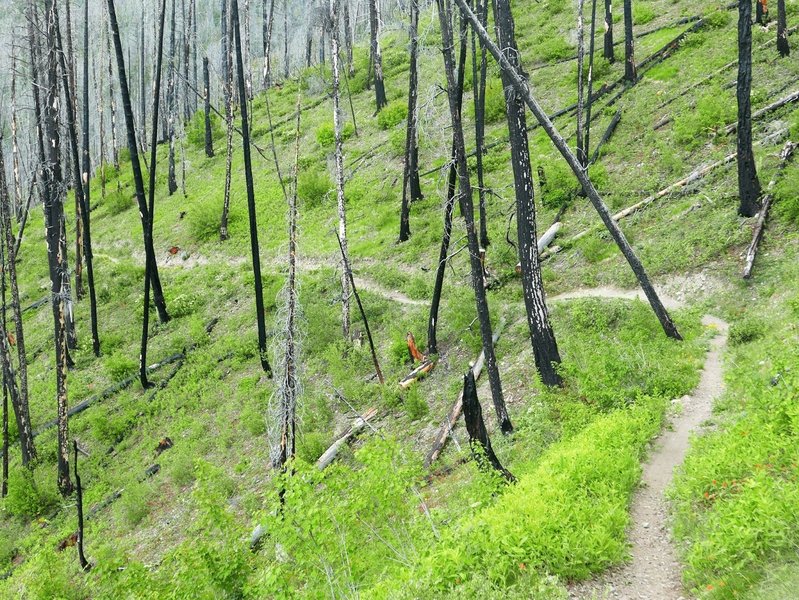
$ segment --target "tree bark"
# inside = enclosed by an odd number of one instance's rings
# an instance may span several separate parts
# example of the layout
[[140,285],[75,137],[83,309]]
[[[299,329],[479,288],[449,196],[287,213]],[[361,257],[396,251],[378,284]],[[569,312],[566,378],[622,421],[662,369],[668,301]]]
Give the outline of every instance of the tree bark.
[[760,208],[759,199],[761,187],[757,174],[752,145],[751,100],[752,61],[751,52],[751,0],[739,0],[738,45],[739,60],[737,86],[738,124],[737,131],[737,154],[738,178],[740,202],[738,212],[741,216],[750,217],[755,215]]
[[592,0],[592,7],[591,24],[589,48],[589,64],[587,86],[587,100],[585,120],[585,140],[583,146],[583,151],[584,155],[583,166],[586,167],[589,165],[590,147],[590,134],[593,87],[593,71],[595,44],[596,22],[596,14],[597,0]]
[[584,96],[584,20],[583,16],[584,8],[584,0],[577,0],[577,98],[576,121],[576,156],[582,165],[586,164],[587,156],[587,152],[584,147],[584,128],[583,115],[585,103]]
[[[355,72],[353,57],[353,32],[349,9],[350,0],[344,0],[343,7],[344,43],[347,60],[348,77],[354,76]],[[416,0],[417,6],[418,8],[418,0]]]
[[[136,196],[142,223],[145,254],[145,270],[150,274],[147,278],[152,286],[154,303],[162,323],[168,322],[169,318],[159,275],[153,242],[153,221],[154,203],[148,208],[145,196],[144,182],[139,157],[133,112],[131,104],[122,45],[114,4],[114,0],[107,0],[108,13],[114,42],[122,99],[127,131],[127,138]],[[157,69],[157,84],[154,88],[154,99],[160,92],[160,69]],[[157,139],[157,120],[153,120],[153,139]],[[151,170],[155,171],[155,164]]]
[[506,469],[502,466],[492,447],[483,418],[481,406],[477,394],[475,378],[471,368],[464,377],[463,392],[463,407],[464,419],[469,436],[472,453],[481,470],[487,471],[493,469],[497,471],[510,483],[515,482],[516,478]]
[[213,136],[211,124],[210,82],[209,65],[208,57],[203,57],[204,98],[205,128],[205,153],[208,158],[214,158],[213,141]]
[[410,14],[409,40],[410,50],[408,107],[402,200],[399,241],[403,242],[408,240],[411,234],[409,221],[410,207],[411,202],[422,198],[419,181],[417,129],[418,117],[418,71],[417,67],[418,45],[418,25],[419,11],[418,0],[409,0]]
[[765,26],[768,21],[768,10],[766,0],[755,0],[756,12],[755,22],[761,25]]
[[609,64],[615,62],[613,35],[612,0],[605,0],[604,4],[605,8],[604,29],[604,40],[603,57],[608,60]]
[[58,448],[58,490],[66,498],[72,491],[69,468],[68,426],[67,365],[66,303],[64,296],[64,280],[69,278],[65,265],[65,255],[64,228],[59,225],[63,222],[63,201],[65,194],[65,186],[60,163],[59,102],[58,70],[59,52],[57,41],[58,19],[55,0],[46,0],[45,7],[47,50],[47,76],[46,99],[44,106],[44,127],[47,140],[46,149],[47,162],[44,167],[46,193],[44,199],[44,209],[46,213],[46,237],[51,274],[51,303],[54,321],[56,392],[58,423],[57,432]]
[[[455,0],[460,8],[463,15],[467,17],[473,27],[478,33],[490,52],[499,63],[503,71],[507,71],[515,89],[524,100],[563,157],[567,162],[616,243],[627,260],[661,324],[667,336],[680,340],[682,339],[680,335],[653,287],[643,266],[621,230],[611,215],[585,171],[579,163],[566,142],[531,93],[525,80],[491,40],[487,33],[473,13],[469,9],[465,0]],[[497,0],[504,3],[509,0]]]
[[[548,386],[557,386],[563,383],[556,367],[561,361],[554,333],[550,323],[544,292],[537,241],[534,188],[527,135],[526,111],[523,99],[513,88],[513,82],[509,73],[503,69],[501,75],[505,91],[506,109],[514,177],[516,202],[518,247],[527,319],[536,366],[544,384]],[[518,48],[515,39],[515,26],[509,3],[505,0],[497,0],[494,5],[494,17],[497,40],[505,58],[516,70],[521,71]]]
[[272,377],[272,371],[268,361],[267,350],[264,300],[261,273],[253,176],[251,160],[249,123],[247,106],[243,60],[242,44],[239,21],[238,0],[232,0],[231,8],[233,27],[233,36],[235,44],[236,65],[239,94],[242,99],[241,106],[241,126],[243,141],[243,148],[244,166],[250,227],[250,235],[254,280],[258,335],[258,344],[261,367],[268,377]]
[[141,141],[142,151],[146,153],[147,145],[147,134],[146,119],[147,115],[146,106],[146,51],[145,28],[145,17],[143,11],[141,17],[140,40],[140,50],[139,65],[140,75],[139,79],[140,89],[140,123],[141,131],[140,135]]
[[632,83],[637,80],[637,73],[634,52],[633,19],[632,16],[632,0],[623,0],[624,12],[625,46],[625,75],[624,77],[626,81]]
[[284,28],[284,40],[283,38],[284,46],[284,59],[283,63],[284,69],[284,79],[288,81],[290,64],[289,57],[289,47],[288,40],[289,42],[288,27],[288,0],[284,0],[284,18],[283,22]]
[[232,56],[233,50],[232,43],[232,21],[226,18],[225,22],[228,27],[226,34],[227,39],[226,46],[229,50],[226,60],[226,78],[223,83],[225,108],[226,132],[226,167],[223,206],[220,227],[220,238],[222,242],[228,239],[228,221],[232,173],[233,137],[233,71]]
[[785,0],[777,0],[777,8],[778,12],[777,23],[777,45],[778,51],[781,57],[787,57],[790,53],[790,48],[788,40]]
[[169,151],[168,154],[168,192],[170,196],[178,189],[176,177],[175,156],[175,126],[174,122],[177,110],[176,93],[176,76],[177,72],[176,57],[177,48],[176,45],[176,11],[175,0],[171,0],[170,37],[170,44],[169,57],[167,69],[167,92],[166,96],[167,104],[166,108],[167,114]]
[[379,36],[380,38],[380,14],[378,0],[368,0],[369,4],[369,9],[371,58],[374,70],[374,85],[376,97],[376,112],[379,112],[387,103],[382,65],[382,57]]
[[76,502],[78,527],[77,544],[77,548],[80,567],[84,572],[89,571],[91,567],[86,558],[84,552],[84,524],[83,501],[82,485],[78,470],[78,446],[77,441],[73,441],[74,455],[74,471],[76,490]]
[[[264,60],[263,77],[263,85],[264,89],[268,88],[271,84],[271,43],[274,19],[275,0],[263,0],[263,21],[262,25],[263,47]],[[268,7],[267,11],[267,2],[269,2]]]
[[465,144],[457,91],[453,54],[453,38],[451,26],[451,13],[449,0],[437,0],[439,19],[441,29],[444,60],[448,89],[448,96],[455,143],[455,150],[459,181],[459,202],[461,214],[465,221],[471,265],[472,285],[474,289],[477,315],[479,321],[488,374],[495,408],[502,433],[510,433],[513,429],[505,404],[500,377],[492,340],[492,329],[488,303],[483,278],[483,266],[480,260],[479,244],[474,222],[472,192],[466,159]]

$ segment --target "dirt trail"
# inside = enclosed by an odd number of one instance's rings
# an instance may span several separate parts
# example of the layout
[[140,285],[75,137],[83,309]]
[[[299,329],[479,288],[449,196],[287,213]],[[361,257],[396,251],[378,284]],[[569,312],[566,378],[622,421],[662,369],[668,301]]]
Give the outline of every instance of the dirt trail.
[[[719,332],[712,341],[698,385],[692,394],[674,401],[675,408],[680,408],[670,420],[670,425],[655,442],[653,451],[643,469],[641,484],[633,499],[631,509],[631,526],[627,533],[631,548],[631,561],[623,566],[612,570],[594,580],[573,585],[570,590],[570,598],[588,600],[684,600],[690,596],[681,585],[681,566],[670,536],[668,504],[663,494],[672,481],[675,468],[682,464],[689,446],[690,436],[700,431],[703,423],[711,417],[713,403],[724,390],[721,356],[727,341],[728,323],[707,314],[702,321],[705,326],[714,328]],[[596,297],[629,299],[642,297],[641,292],[602,288],[576,291],[551,298],[553,302],[576,298]],[[678,308],[683,304],[675,299],[660,295],[666,308]]]

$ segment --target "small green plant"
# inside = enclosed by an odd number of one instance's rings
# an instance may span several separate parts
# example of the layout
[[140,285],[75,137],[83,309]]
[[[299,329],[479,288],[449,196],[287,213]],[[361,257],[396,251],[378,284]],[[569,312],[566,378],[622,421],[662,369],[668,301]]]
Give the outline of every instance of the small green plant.
[[135,203],[133,196],[126,192],[126,188],[122,187],[120,190],[108,191],[104,202],[110,216],[114,216],[122,213],[133,207]]
[[729,343],[733,346],[739,346],[759,339],[763,337],[766,327],[764,322],[756,317],[748,316],[732,324],[729,335]]
[[120,380],[136,372],[138,365],[137,361],[122,352],[114,352],[105,359],[105,367],[107,372],[114,381]]
[[485,122],[489,124],[498,122],[505,118],[506,112],[504,89],[500,78],[490,78],[486,83],[485,110]]
[[314,464],[327,448],[329,444],[329,437],[320,431],[307,431],[298,436],[297,444],[297,454],[301,459],[310,464]]
[[324,198],[330,193],[333,188],[333,184],[327,172],[314,170],[305,170],[300,173],[298,180],[297,190],[299,197],[307,204],[312,207],[321,205]]
[[655,10],[646,4],[640,3],[635,3],[632,8],[633,20],[634,25],[644,25],[650,22],[655,18],[656,14]]
[[[186,140],[191,147],[198,149],[205,149],[205,116],[203,111],[196,111],[186,127]],[[222,121],[215,113],[211,113],[210,117],[212,138],[215,141],[222,139],[225,134],[222,125]]]
[[171,317],[179,318],[188,316],[196,312],[200,305],[200,299],[196,296],[192,294],[180,294],[168,299],[167,304],[169,311]]
[[147,484],[139,484],[127,487],[117,503],[116,511],[119,517],[127,526],[132,528],[137,525],[149,514],[150,510],[149,499],[153,494],[153,490]]
[[395,100],[382,108],[378,115],[377,119],[378,125],[381,129],[386,130],[393,128],[406,119],[408,106],[406,101],[400,100]]
[[694,110],[687,110],[675,119],[674,128],[674,135],[676,140],[688,148],[693,149],[699,146],[708,138],[714,135],[717,131],[734,118],[735,114],[735,103],[730,101],[728,94],[717,88],[701,97],[698,101]]
[[10,515],[26,519],[30,519],[39,515],[56,502],[53,491],[43,487],[40,483],[35,480],[33,471],[20,467],[10,469],[8,487],[8,494],[4,501],[3,507]]
[[427,415],[429,411],[429,407],[426,401],[422,396],[419,386],[412,386],[408,391],[405,398],[404,403],[405,412],[412,421],[418,420]]
[[[334,146],[335,138],[335,131],[332,123],[324,123],[317,128],[316,133],[316,137],[317,141],[322,148],[329,149]],[[342,141],[346,141],[353,135],[355,130],[353,124],[350,122],[346,122],[342,128]]]

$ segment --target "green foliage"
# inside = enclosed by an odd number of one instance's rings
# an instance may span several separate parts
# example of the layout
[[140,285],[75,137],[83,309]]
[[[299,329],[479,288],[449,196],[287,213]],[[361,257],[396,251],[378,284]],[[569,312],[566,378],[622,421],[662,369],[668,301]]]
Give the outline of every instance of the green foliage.
[[[799,168],[792,164],[782,175],[774,191],[775,199],[774,209],[780,216],[784,220],[791,224],[799,224],[799,196],[796,192],[799,187]],[[799,132],[799,112],[797,114],[797,132]]]
[[400,99],[390,102],[379,111],[377,118],[377,122],[379,127],[384,130],[388,130],[397,126],[407,118],[408,112],[407,102]]
[[416,421],[427,415],[429,411],[429,407],[426,400],[423,396],[419,386],[413,385],[408,391],[405,397],[404,404],[405,411],[411,421]]
[[36,480],[32,471],[26,468],[21,467],[9,469],[8,495],[0,506],[12,516],[29,519],[39,516],[46,510],[56,503],[55,491]]
[[[186,126],[186,141],[192,148],[204,150],[205,146],[205,116],[203,111],[196,111]],[[222,124],[222,120],[216,114],[212,112],[210,118],[212,137],[213,141],[215,142],[223,138],[225,134]]]
[[301,172],[298,179],[297,190],[299,198],[303,200],[308,206],[313,207],[321,205],[323,200],[333,191],[333,183],[330,178],[329,174],[325,171],[318,171],[308,169]]
[[674,123],[674,136],[677,141],[690,149],[698,147],[708,138],[713,136],[722,127],[733,120],[735,116],[735,103],[730,101],[728,94],[717,88],[699,98],[694,110],[685,111],[677,116]]
[[[334,125],[331,123],[324,123],[316,129],[316,138],[319,145],[325,149],[332,149],[335,142],[335,134]],[[354,125],[350,122],[345,122],[342,128],[342,142],[347,140],[355,133]]]
[[762,338],[767,327],[765,323],[757,317],[753,316],[748,316],[733,323],[730,329],[729,336],[729,341],[730,345],[735,346],[743,345]]
[[151,487],[145,483],[139,483],[127,487],[121,497],[115,504],[115,511],[118,517],[127,527],[132,528],[138,525],[150,512],[150,500],[155,495],[155,491]]
[[136,360],[122,352],[115,352],[106,357],[104,361],[106,370],[110,376],[115,381],[119,381],[135,373],[139,366]]
[[396,156],[404,156],[407,136],[405,128],[395,128],[389,132],[389,143],[392,153]]
[[732,20],[732,15],[730,11],[718,9],[720,10],[715,10],[706,15],[703,15],[704,27],[710,29],[718,29],[727,26]]
[[127,189],[126,187],[119,190],[112,188],[108,190],[104,203],[110,216],[116,216],[132,208],[136,203],[135,199]]
[[310,464],[315,463],[328,447],[330,441],[327,435],[318,431],[308,431],[298,436],[297,451],[298,457],[303,461]]
[[632,11],[633,21],[634,25],[644,25],[652,21],[657,16],[655,11],[651,6],[638,2],[640,3],[633,4]]
[[201,306],[200,298],[193,294],[188,293],[186,294],[179,294],[172,297],[168,297],[166,301],[170,316],[174,318],[180,318],[188,316],[196,312]]
[[504,90],[501,79],[493,77],[487,80],[486,84],[485,107],[485,120],[486,124],[490,124],[497,123],[506,117],[506,111]]
[[[221,222],[222,206],[222,191],[220,188],[220,195],[198,201],[192,204],[186,212],[186,222],[189,234],[194,241],[205,242],[212,240],[219,239]],[[236,227],[245,221],[245,207],[236,201],[232,194],[228,216],[228,228],[231,238]]]

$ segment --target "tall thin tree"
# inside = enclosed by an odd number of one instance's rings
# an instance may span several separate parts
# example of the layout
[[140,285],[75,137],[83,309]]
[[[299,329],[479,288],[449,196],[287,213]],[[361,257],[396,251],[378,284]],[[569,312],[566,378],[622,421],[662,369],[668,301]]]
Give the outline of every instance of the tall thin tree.
[[209,61],[207,56],[203,58],[203,76],[204,86],[203,90],[204,104],[205,144],[205,155],[210,158],[214,157],[213,140],[213,136],[211,118],[210,80],[209,67]]
[[790,52],[790,46],[788,40],[787,28],[786,9],[785,0],[777,0],[777,9],[778,13],[777,20],[777,46],[780,56],[785,57],[789,56]]
[[399,241],[404,243],[411,235],[409,218],[411,201],[421,199],[422,195],[419,181],[418,162],[418,138],[417,134],[418,118],[418,70],[417,66],[418,48],[418,27],[419,11],[418,0],[409,0],[410,18],[409,34],[410,56],[408,106],[404,169]]
[[233,26],[233,36],[235,44],[235,55],[239,95],[242,100],[240,107],[245,179],[247,194],[250,229],[250,237],[254,279],[258,335],[258,346],[261,365],[266,374],[271,378],[272,371],[268,361],[266,338],[265,313],[263,294],[263,285],[261,276],[260,255],[257,228],[257,218],[251,157],[248,109],[246,98],[245,78],[243,62],[243,53],[239,19],[238,0],[232,0],[231,11]]
[[625,80],[631,83],[636,82],[637,75],[634,51],[633,18],[632,13],[632,0],[623,0],[624,14],[625,46]]
[[176,177],[175,156],[175,121],[177,109],[177,103],[176,99],[177,91],[176,80],[178,71],[176,61],[176,9],[175,0],[171,0],[170,39],[169,56],[167,70],[166,115],[169,147],[168,156],[168,192],[170,196],[178,189]]
[[369,6],[370,40],[371,58],[374,74],[374,86],[376,97],[376,111],[379,112],[387,103],[383,73],[382,62],[382,56],[380,42],[380,13],[378,0],[368,0]]
[[262,0],[262,27],[263,51],[264,61],[262,83],[265,89],[271,85],[270,79],[272,70],[271,63],[271,44],[274,20],[275,0]]
[[758,176],[752,147],[751,94],[752,69],[751,40],[751,0],[739,0],[738,43],[737,110],[738,115],[737,138],[737,156],[738,178],[740,202],[738,211],[740,215],[747,217],[755,216],[760,207],[759,198],[761,191],[761,187]]
[[613,34],[612,0],[604,0],[605,13],[604,22],[604,38],[603,57],[611,63],[615,62]]

